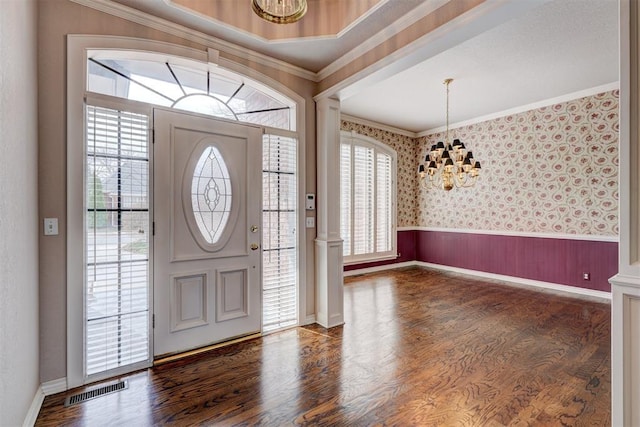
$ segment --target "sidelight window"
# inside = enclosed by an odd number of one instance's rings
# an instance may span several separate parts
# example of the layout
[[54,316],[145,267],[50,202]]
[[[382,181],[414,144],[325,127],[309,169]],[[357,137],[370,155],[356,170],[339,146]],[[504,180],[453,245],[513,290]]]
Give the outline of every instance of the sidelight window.
[[263,309],[263,331],[270,331],[297,324],[297,276],[298,272],[297,265],[297,216],[297,138],[266,134],[263,138]]
[[150,227],[149,202],[149,154],[148,149],[149,119],[147,115],[88,105],[86,109],[86,161],[85,266],[85,372],[90,375],[145,361],[149,358],[150,345],[148,334],[149,295],[148,291]]

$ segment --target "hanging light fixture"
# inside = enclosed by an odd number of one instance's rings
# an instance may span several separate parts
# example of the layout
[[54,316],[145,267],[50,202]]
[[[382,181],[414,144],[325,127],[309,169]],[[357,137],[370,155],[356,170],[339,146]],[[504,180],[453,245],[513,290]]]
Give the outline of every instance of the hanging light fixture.
[[261,18],[273,23],[284,24],[294,23],[303,17],[307,11],[307,0],[252,0],[252,9]]
[[444,81],[446,88],[446,126],[445,141],[432,145],[425,158],[426,170],[424,165],[420,163],[418,172],[421,186],[426,189],[435,188],[439,188],[449,191],[455,187],[471,187],[475,184],[481,168],[480,162],[475,160],[471,151],[467,151],[465,145],[458,139],[454,139],[452,145],[449,141],[449,84],[454,80],[449,78]]

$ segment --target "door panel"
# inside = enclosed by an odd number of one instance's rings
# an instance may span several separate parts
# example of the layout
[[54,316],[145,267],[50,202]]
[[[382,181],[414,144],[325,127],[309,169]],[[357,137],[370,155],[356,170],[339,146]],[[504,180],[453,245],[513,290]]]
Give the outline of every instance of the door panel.
[[261,331],[261,202],[262,198],[261,165],[261,132],[259,128],[166,110],[154,110],[154,220],[155,226],[154,251],[154,356],[160,356],[188,350]]

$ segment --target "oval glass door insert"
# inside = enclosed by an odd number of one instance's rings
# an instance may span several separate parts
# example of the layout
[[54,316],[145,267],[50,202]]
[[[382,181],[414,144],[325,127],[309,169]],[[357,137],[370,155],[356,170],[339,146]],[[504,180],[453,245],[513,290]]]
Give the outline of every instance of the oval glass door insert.
[[219,151],[216,147],[210,146],[205,148],[195,167],[191,185],[191,191],[192,207],[197,226],[201,234],[207,243],[211,245],[218,243],[229,220],[232,203],[232,188],[230,178],[226,164]]

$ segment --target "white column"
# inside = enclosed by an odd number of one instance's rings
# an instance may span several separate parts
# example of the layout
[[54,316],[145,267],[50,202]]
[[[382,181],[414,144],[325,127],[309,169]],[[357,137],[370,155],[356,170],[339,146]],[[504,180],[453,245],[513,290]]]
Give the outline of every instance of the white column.
[[316,101],[317,119],[317,232],[315,253],[316,281],[316,321],[322,326],[328,328],[344,324],[343,297],[343,242],[340,236],[340,110],[339,101],[327,98]]
[[612,426],[640,426],[640,373],[640,145],[639,141],[640,129],[639,53],[640,37],[638,33],[639,17],[638,0],[620,0],[620,122],[619,145],[619,212],[620,216],[619,273],[609,280],[612,286],[611,326],[612,346]]

